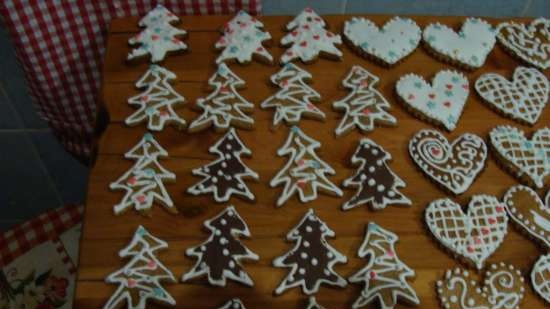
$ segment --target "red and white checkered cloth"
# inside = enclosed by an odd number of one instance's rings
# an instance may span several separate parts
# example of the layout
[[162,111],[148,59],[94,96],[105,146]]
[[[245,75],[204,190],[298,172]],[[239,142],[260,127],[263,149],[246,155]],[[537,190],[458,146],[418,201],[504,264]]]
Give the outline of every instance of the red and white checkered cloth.
[[1,0],[0,11],[3,22],[9,32],[16,49],[16,54],[26,76],[27,84],[40,116],[46,120],[68,150],[82,159],[87,159],[90,153],[95,123],[97,95],[100,84],[100,64],[105,45],[106,28],[112,18],[143,15],[160,3],[177,15],[231,14],[243,8],[254,15],[261,11],[261,0],[167,0],[163,1],[147,0],[72,0],[56,1],[34,0]]

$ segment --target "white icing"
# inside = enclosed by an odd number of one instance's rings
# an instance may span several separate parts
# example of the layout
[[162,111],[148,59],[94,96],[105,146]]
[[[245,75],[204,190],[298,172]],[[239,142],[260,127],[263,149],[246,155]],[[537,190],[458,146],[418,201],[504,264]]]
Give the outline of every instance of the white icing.
[[525,136],[523,131],[515,127],[504,125],[495,127],[489,134],[491,144],[498,154],[498,157],[504,159],[507,164],[511,164],[514,168],[518,177],[527,176],[537,188],[543,188],[544,184],[545,178],[550,175],[550,127],[545,127],[540,129],[535,132],[529,141]]
[[306,82],[312,78],[311,74],[295,65],[291,63],[287,63],[279,72],[271,76],[271,82],[281,88],[278,92],[261,103],[261,107],[265,109],[271,108],[275,108],[273,120],[273,126],[276,127],[284,120],[287,124],[296,125],[300,122],[302,116],[314,119],[325,119],[325,115],[320,109],[313,105],[312,101],[318,101],[322,98],[315,90],[308,86]]
[[511,82],[500,75],[493,73],[482,74],[475,83],[475,88],[478,93],[485,101],[505,115],[513,119],[517,119],[532,124],[536,123],[544,108],[547,103],[550,89],[549,82],[545,75],[533,68],[521,67],[515,69]]
[[240,63],[246,63],[251,61],[253,56],[256,55],[271,62],[273,58],[266,49],[262,46],[262,42],[271,39],[270,33],[262,30],[263,24],[258,20],[242,10],[237,13],[235,17],[226,24],[223,30],[225,34],[215,44],[215,49],[224,49],[216,61],[217,64],[229,59],[235,59]]
[[549,282],[550,278],[550,253],[545,255],[541,255],[533,267],[530,277],[533,288],[539,296],[543,298],[547,303],[550,303],[550,286]]
[[397,93],[406,104],[416,111],[444,126],[447,130],[451,131],[455,129],[467,99],[469,92],[469,85],[468,80],[463,74],[456,71],[444,70],[439,72],[432,78],[432,85],[429,85],[422,77],[415,74],[408,74],[401,77],[396,84],[396,89]]
[[246,309],[244,305],[241,300],[237,298],[233,298],[225,303],[224,305],[218,308],[219,309]]
[[306,308],[307,309],[325,309],[324,307],[318,304],[315,297],[314,296],[310,296],[312,297],[309,297],[308,304]]
[[348,74],[342,82],[343,86],[351,91],[346,97],[333,103],[334,110],[341,110],[345,113],[343,117],[335,131],[336,136],[340,136],[350,131],[356,127],[365,132],[374,130],[375,123],[387,125],[395,125],[397,122],[395,118],[386,111],[390,108],[389,102],[385,99],[383,95],[374,88],[380,79],[360,66],[353,66]]
[[359,48],[364,52],[381,60],[386,64],[393,65],[414,51],[418,45],[421,37],[421,30],[418,26],[412,19],[406,18],[394,17],[385,23],[380,30],[377,25],[368,19],[353,17],[352,19],[345,22],[343,33],[346,38],[355,46]]
[[285,46],[293,44],[283,54],[280,59],[281,63],[287,63],[298,58],[305,62],[313,61],[320,54],[325,54],[340,58],[344,54],[334,46],[342,43],[340,35],[335,34],[324,29],[326,23],[312,9],[306,8],[290,22],[287,24],[286,29],[291,32],[287,34],[281,39],[281,44]]
[[491,51],[496,41],[495,36],[495,32],[491,25],[479,18],[467,18],[463,24],[460,31],[457,33],[452,29],[439,23],[430,24],[424,29],[423,36],[423,40],[432,49],[436,52],[457,62],[470,68],[478,68],[482,66],[487,56]]

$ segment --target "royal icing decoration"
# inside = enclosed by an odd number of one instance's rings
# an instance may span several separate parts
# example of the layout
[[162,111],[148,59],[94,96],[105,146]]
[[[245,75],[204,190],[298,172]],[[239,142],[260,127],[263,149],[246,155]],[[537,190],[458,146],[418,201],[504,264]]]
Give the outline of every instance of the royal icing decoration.
[[183,282],[206,275],[210,284],[216,286],[226,286],[226,279],[233,280],[248,286],[253,286],[253,281],[241,266],[240,260],[249,260],[256,261],[259,259],[258,255],[251,251],[239,242],[239,237],[251,237],[248,227],[244,221],[239,215],[233,206],[229,206],[223,211],[215,217],[204,222],[204,226],[210,231],[211,235],[206,241],[195,247],[190,248],[186,250],[186,255],[198,259],[191,270],[183,275],[182,280]]
[[513,22],[507,22],[499,24],[497,28],[497,39],[503,46],[525,62],[544,70],[550,67],[550,19],[542,18],[537,18],[528,25],[520,24]]
[[492,264],[484,273],[483,285],[480,286],[476,281],[472,279],[469,271],[458,268],[446,271],[444,278],[436,283],[437,294],[443,308],[448,309],[518,309],[524,295],[525,290],[523,277],[520,271],[513,266],[501,263],[499,264]]
[[512,80],[510,81],[500,75],[493,73],[484,74],[479,77],[475,84],[475,89],[485,102],[505,116],[530,124],[536,123],[548,100],[548,96],[550,87],[548,80],[545,75],[533,68],[517,67],[513,74]]
[[311,80],[312,76],[306,71],[291,63],[287,63],[279,72],[271,76],[271,82],[281,88],[278,92],[261,103],[261,107],[265,109],[274,108],[275,112],[273,119],[273,126],[276,127],[284,120],[288,125],[297,125],[300,121],[302,117],[321,120],[325,119],[325,114],[315,106],[312,102],[320,101],[321,97],[315,90],[308,86],[306,82]]
[[455,194],[460,194],[466,191],[484,167],[487,156],[487,148],[483,139],[473,134],[466,133],[458,137],[451,143],[440,133],[434,130],[424,129],[415,134],[409,143],[409,154],[413,160],[423,172],[439,185]]
[[212,127],[218,130],[226,130],[233,126],[248,129],[252,128],[254,121],[248,114],[253,110],[254,105],[246,100],[238,94],[237,89],[244,87],[245,82],[230,70],[225,63],[220,63],[216,72],[208,81],[209,85],[215,90],[206,97],[197,99],[197,108],[202,110],[202,114],[193,121],[189,127],[189,132],[197,132]]
[[468,262],[472,263],[478,269],[482,269],[484,262],[502,243],[507,232],[508,217],[507,217],[504,205],[499,202],[495,197],[487,195],[474,195],[469,203],[467,213],[464,213],[460,205],[447,198],[436,200],[430,203],[425,212],[425,220],[429,229],[434,236],[442,245],[453,253],[463,258]]
[[176,301],[168,293],[160,283],[167,282],[177,282],[172,273],[156,258],[155,251],[168,248],[168,244],[150,234],[143,226],[139,226],[136,231],[132,239],[130,244],[118,253],[121,258],[131,258],[129,262],[121,269],[111,274],[106,278],[106,282],[112,284],[120,285],[104,306],[103,309],[112,309],[119,308],[125,301],[128,309],[145,309],[147,301],[150,299],[158,303],[171,305],[175,305]]
[[223,49],[222,53],[216,58],[216,63],[220,63],[227,60],[234,59],[241,63],[247,63],[251,61],[254,56],[270,63],[273,61],[273,58],[269,53],[262,45],[263,41],[271,40],[271,35],[267,32],[262,30],[263,25],[259,20],[249,15],[246,11],[240,10],[237,15],[224,26],[223,31],[223,35],[215,44],[215,49]]
[[121,201],[114,206],[114,213],[118,215],[130,208],[133,208],[143,214],[148,214],[152,207],[153,202],[157,202],[170,212],[178,213],[169,195],[164,186],[164,182],[174,182],[176,178],[175,174],[170,172],[160,165],[158,158],[163,157],[167,157],[168,153],[160,146],[150,133],[146,133],[138,144],[125,154],[125,158],[136,160],[136,163],[118,179],[109,185],[111,190],[126,190],[125,194]]
[[543,188],[547,182],[547,177],[550,176],[550,128],[546,127],[538,130],[533,134],[530,140],[525,137],[523,131],[511,126],[503,125],[495,128],[490,132],[489,137],[491,144],[497,155],[497,159],[505,163],[514,174],[538,188]]
[[315,297],[314,296],[310,296],[308,301],[308,305],[307,305],[306,309],[325,309],[324,307],[318,304]]
[[546,248],[550,248],[550,204],[548,204],[550,196],[550,190],[547,195],[547,199],[546,203],[541,200],[535,191],[528,187],[520,185],[518,185],[509,189],[504,196],[504,201],[507,210],[513,222],[515,223],[525,230],[530,236],[544,244]]
[[539,296],[543,298],[547,303],[550,303],[550,254],[540,256],[535,264],[531,272],[531,281],[533,288]]
[[439,125],[441,125],[450,131],[454,130],[461,115],[469,93],[469,84],[467,79],[463,74],[456,71],[444,70],[437,73],[432,80],[432,85],[428,84],[422,77],[415,74],[408,74],[401,77],[396,84],[396,90],[398,94],[407,107],[418,113]]
[[310,62],[316,59],[319,55],[339,59],[343,56],[342,52],[334,46],[342,43],[341,36],[325,30],[326,25],[322,18],[318,15],[310,8],[306,8],[290,22],[286,26],[286,30],[291,31],[280,40],[283,46],[293,45],[283,53],[280,59],[281,63],[287,63],[299,58],[304,62]]
[[275,187],[280,185],[284,185],[284,189],[276,203],[277,206],[282,206],[293,194],[298,193],[300,201],[305,203],[316,199],[318,190],[324,193],[340,197],[344,194],[338,187],[328,180],[326,175],[335,175],[335,170],[318,157],[315,150],[321,146],[319,142],[306,135],[297,127],[291,127],[286,143],[276,152],[280,156],[288,156],[289,160],[285,165],[270,182],[271,187]]
[[392,159],[390,153],[386,151],[380,146],[368,138],[363,138],[351,159],[352,164],[358,167],[356,173],[352,176],[343,181],[343,187],[357,188],[356,194],[349,200],[343,204],[342,209],[347,210],[364,204],[368,204],[374,209],[382,209],[391,204],[411,205],[411,201],[397,189],[405,187],[405,183],[388,167],[387,163]]
[[226,302],[223,306],[219,307],[219,309],[246,309],[244,305],[240,299],[236,298],[235,298]]
[[420,302],[415,292],[406,280],[415,278],[415,272],[399,259],[395,250],[395,244],[398,240],[397,235],[383,228],[372,222],[371,221],[368,225],[364,240],[358,251],[359,258],[367,258],[367,265],[348,279],[350,283],[364,284],[363,290],[352,306],[353,309],[361,308],[374,301],[378,301],[381,309],[391,309],[395,307],[399,298],[409,304],[418,305]]
[[167,52],[173,52],[187,49],[187,45],[178,38],[186,35],[186,31],[173,27],[171,24],[179,22],[179,18],[163,6],[159,4],[152,10],[145,15],[139,22],[140,27],[146,28],[138,34],[132,37],[128,41],[130,45],[141,45],[134,49],[128,54],[127,59],[130,60],[150,54],[151,56],[151,62],[155,63],[163,60]]
[[135,84],[137,88],[145,88],[145,91],[128,99],[128,104],[138,107],[138,110],[124,120],[127,125],[132,126],[145,122],[147,123],[147,129],[153,131],[162,131],[166,123],[172,125],[180,129],[186,125],[185,120],[179,117],[174,111],[174,107],[185,103],[185,98],[176,92],[170,85],[170,81],[175,79],[176,75],[168,70],[157,65],[151,65],[147,71]]
[[495,36],[495,32],[491,25],[479,18],[467,18],[463,24],[461,30],[457,33],[452,29],[439,23],[430,24],[424,29],[423,36],[423,40],[432,51],[461,65],[467,68],[478,68],[483,65],[487,56],[493,48],[496,41]]
[[250,191],[244,182],[242,178],[251,178],[255,180],[259,180],[259,175],[244,164],[241,160],[242,155],[251,156],[251,151],[242,143],[233,127],[228,132],[209,149],[209,152],[217,155],[218,159],[210,163],[192,171],[193,175],[203,177],[203,180],[189,188],[188,192],[195,195],[212,193],[216,202],[227,202],[233,194],[251,200],[255,199],[254,195]]
[[386,111],[391,107],[389,103],[383,96],[383,95],[374,88],[380,79],[360,66],[353,66],[348,74],[342,82],[343,86],[351,91],[346,97],[333,103],[333,109],[344,112],[343,117],[335,131],[337,137],[348,133],[356,127],[365,132],[374,130],[375,123],[390,126],[396,125],[396,119]]
[[353,47],[357,48],[360,52],[381,61],[387,65],[391,65],[395,64],[414,51],[418,45],[421,37],[421,30],[418,26],[412,19],[406,18],[394,17],[384,24],[381,29],[373,22],[364,18],[353,17],[352,19],[345,22],[343,31],[344,37]]
[[347,263],[347,258],[327,243],[326,237],[334,237],[335,233],[322,221],[317,217],[311,208],[301,220],[300,223],[289,232],[286,237],[288,241],[296,242],[296,244],[289,252],[282,256],[276,258],[273,262],[274,267],[291,268],[289,273],[276,289],[275,294],[281,294],[288,289],[296,287],[301,287],[303,293],[310,295],[317,292],[321,284],[327,284],[332,286],[345,287],[347,284],[346,280],[336,273],[332,268],[338,263]]

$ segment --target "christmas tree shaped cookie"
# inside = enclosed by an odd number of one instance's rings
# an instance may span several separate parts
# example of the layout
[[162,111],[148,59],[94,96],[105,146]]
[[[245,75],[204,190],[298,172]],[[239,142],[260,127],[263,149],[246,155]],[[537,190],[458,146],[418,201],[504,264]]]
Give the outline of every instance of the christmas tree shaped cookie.
[[414,290],[409,284],[407,280],[415,277],[415,272],[411,269],[398,258],[395,249],[395,244],[398,240],[397,235],[380,227],[376,223],[369,222],[364,240],[358,252],[360,258],[367,258],[367,264],[358,272],[349,278],[350,283],[360,283],[364,284],[364,288],[352,307],[354,309],[361,308],[374,301],[378,301],[380,308],[387,309],[394,308],[400,298],[409,304],[418,305],[420,302]]
[[130,244],[119,252],[120,258],[131,258],[131,260],[121,269],[109,275],[106,279],[106,283],[118,284],[119,286],[115,292],[103,307],[105,309],[112,309],[119,308],[126,301],[128,309],[145,309],[147,301],[150,299],[158,303],[172,305],[176,304],[175,300],[167,292],[161,284],[164,282],[176,282],[175,278],[171,272],[156,258],[155,251],[168,248],[167,243],[153,236],[144,227],[139,226],[136,231]]
[[310,8],[306,8],[290,22],[287,24],[286,29],[290,32],[281,39],[281,45],[286,46],[290,46],[281,57],[280,61],[284,64],[294,60],[299,59],[307,63],[312,62],[320,55],[328,58],[340,60],[343,54],[336,46],[342,43],[341,36],[325,30],[325,21]]
[[287,290],[287,289],[300,286],[305,294],[309,295],[317,292],[321,284],[326,284],[341,287],[345,287],[347,284],[346,280],[336,273],[333,269],[334,265],[338,263],[347,263],[347,258],[327,243],[326,237],[334,237],[335,233],[322,221],[315,215],[312,208],[305,215],[297,226],[290,231],[287,235],[287,240],[297,243],[289,252],[282,256],[276,258],[273,262],[274,267],[291,268],[290,272],[275,290],[275,294],[280,294]]
[[218,64],[227,60],[233,59],[241,63],[249,63],[253,58],[263,62],[272,63],[273,58],[266,49],[262,46],[262,42],[271,40],[270,34],[266,31],[262,31],[263,25],[259,20],[249,15],[246,11],[240,10],[237,15],[224,26],[223,31],[223,35],[215,44],[215,49],[223,49],[220,55],[216,60]]
[[146,28],[138,34],[132,37],[128,41],[130,45],[141,45],[133,50],[127,55],[127,60],[131,60],[149,55],[151,56],[151,62],[155,63],[163,60],[166,54],[170,52],[182,51],[187,49],[187,45],[179,39],[186,35],[186,31],[173,27],[171,24],[179,22],[179,18],[160,4],[142,18],[139,23],[140,27]]
[[237,89],[244,87],[245,82],[230,70],[225,63],[221,63],[216,72],[208,81],[213,90],[206,98],[198,98],[196,107],[203,113],[193,121],[189,126],[189,132],[197,132],[213,126],[216,131],[225,131],[232,127],[237,127],[247,129],[251,129],[255,121],[246,114],[252,112],[254,105],[246,100],[238,94]]
[[218,159],[202,167],[193,170],[194,175],[203,177],[203,180],[189,188],[188,192],[194,195],[212,193],[216,202],[227,202],[233,194],[252,200],[256,199],[244,182],[242,178],[251,178],[255,180],[259,179],[258,174],[246,166],[241,160],[241,155],[251,155],[251,151],[245,146],[239,138],[234,128],[231,128],[229,132],[211,147],[209,151],[214,154],[218,155]]
[[347,210],[363,204],[368,204],[374,209],[383,209],[389,204],[411,205],[411,201],[397,190],[406,184],[394,173],[390,169],[387,164],[391,159],[391,155],[380,146],[371,140],[366,138],[361,140],[359,145],[351,160],[352,164],[358,166],[356,173],[352,176],[344,181],[343,186],[357,188],[356,194],[342,206],[342,210]]
[[160,157],[167,157],[168,153],[160,146],[150,133],[146,133],[137,145],[125,154],[125,158],[138,161],[133,166],[118,179],[109,185],[111,190],[126,190],[125,194],[121,201],[114,206],[114,213],[118,215],[133,207],[136,210],[142,214],[148,215],[155,201],[162,205],[167,211],[174,213],[178,213],[169,195],[164,186],[164,182],[171,182],[175,181],[176,176],[161,166],[157,159]]
[[265,109],[274,108],[275,112],[273,120],[273,126],[276,127],[283,121],[291,125],[297,125],[303,116],[309,118],[322,120],[325,119],[325,114],[314,105],[311,101],[318,101],[322,98],[317,92],[305,83],[313,78],[308,72],[291,63],[287,63],[279,72],[271,76],[271,82],[282,89],[261,103],[261,107]]
[[374,130],[375,124],[379,124],[392,126],[396,125],[396,119],[386,111],[391,107],[388,101],[374,88],[379,81],[378,77],[359,66],[353,66],[350,72],[345,78],[342,83],[344,87],[352,91],[343,99],[332,103],[335,110],[343,111],[344,115],[335,131],[337,137],[352,131],[356,127],[365,132]]
[[179,129],[183,129],[186,123],[184,119],[180,118],[174,111],[174,107],[184,103],[185,99],[174,90],[170,85],[170,81],[175,79],[176,75],[163,67],[156,65],[151,65],[147,71],[136,83],[136,88],[146,88],[145,91],[128,99],[128,104],[138,107],[136,111],[125,120],[126,125],[133,126],[145,122],[147,123],[147,129],[153,131],[160,131],[164,129],[165,124],[173,125]]
[[239,215],[233,206],[229,206],[214,218],[205,221],[204,225],[211,233],[210,237],[203,243],[195,247],[186,250],[186,255],[198,259],[191,270],[183,275],[182,280],[184,282],[207,274],[209,284],[216,286],[226,286],[226,278],[249,286],[253,286],[252,280],[240,265],[240,260],[259,260],[258,256],[240,243],[239,236],[250,237],[250,232],[245,222]]
[[325,309],[324,307],[317,303],[316,298],[314,296],[310,296],[309,301],[308,299],[308,304],[306,308],[307,309]]
[[298,193],[300,201],[305,203],[316,199],[318,191],[335,196],[343,196],[342,191],[328,179],[326,175],[335,175],[335,170],[317,156],[316,150],[321,144],[303,133],[298,127],[292,127],[285,143],[276,153],[280,156],[288,156],[289,160],[286,164],[269,183],[273,187],[284,185],[283,191],[275,204],[281,207],[293,194]]

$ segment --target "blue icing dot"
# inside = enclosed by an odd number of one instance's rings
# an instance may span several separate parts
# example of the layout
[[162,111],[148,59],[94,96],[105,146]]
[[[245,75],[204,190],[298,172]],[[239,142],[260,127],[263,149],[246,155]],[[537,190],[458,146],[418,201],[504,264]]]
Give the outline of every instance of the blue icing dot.
[[451,93],[453,92],[448,90],[444,92],[446,93],[445,94],[449,97],[451,97],[453,93]]
[[395,52],[391,51],[387,54],[391,57],[396,57],[397,56]]
[[297,126],[293,126],[291,129],[291,132],[296,133],[300,132],[299,131],[299,128]]
[[150,141],[154,138],[153,137],[151,133],[145,133],[143,137],[145,139],[143,140]]
[[454,124],[455,120],[454,116],[450,115],[447,117],[447,120],[448,124]]
[[142,43],[142,48],[147,49],[148,48],[148,44],[146,43]]
[[238,47],[237,46],[234,46],[230,47],[230,52],[232,53],[236,53],[238,51]]
[[154,170],[153,170],[149,168],[147,169],[145,169],[144,172],[148,177],[151,177],[155,175],[155,174]]
[[245,42],[250,42],[251,41],[251,37],[249,36],[244,36],[243,39]]
[[524,144],[524,147],[528,148],[532,148],[532,143],[528,141],[526,141],[522,144]]
[[415,40],[411,39],[409,39],[409,43],[412,45],[416,45],[417,43]]
[[164,292],[159,288],[154,288],[153,291],[155,296],[158,297],[162,297],[164,296]]
[[240,10],[238,14],[240,15],[244,15],[245,13],[245,12],[241,10],[241,12]]
[[378,230],[378,228],[377,224],[370,222],[372,223],[369,223],[368,227],[368,231],[374,231]]
[[454,76],[451,78],[451,80],[453,83],[457,83],[459,81],[458,77]]
[[316,161],[312,161],[311,164],[312,167],[316,169],[321,167],[320,163]]
[[428,101],[427,104],[428,108],[433,109],[435,108],[435,103],[432,101]]
[[155,28],[154,31],[156,33],[160,33],[161,31],[161,29],[159,28]]
[[461,38],[464,38],[465,36],[465,34],[464,33],[460,33],[457,35]]
[[136,233],[140,236],[141,236],[145,235],[146,231],[145,230],[142,226],[139,226],[137,231]]
[[369,45],[368,42],[365,42],[361,44],[361,48],[366,49],[368,49]]
[[422,83],[420,82],[415,82],[414,85],[416,88],[421,88],[422,87]]
[[155,113],[155,109],[152,107],[148,107],[145,111],[146,114],[149,115],[149,116],[154,114]]

